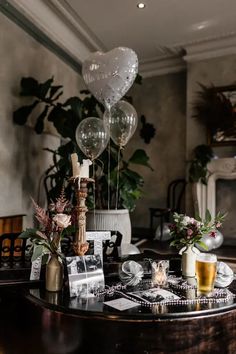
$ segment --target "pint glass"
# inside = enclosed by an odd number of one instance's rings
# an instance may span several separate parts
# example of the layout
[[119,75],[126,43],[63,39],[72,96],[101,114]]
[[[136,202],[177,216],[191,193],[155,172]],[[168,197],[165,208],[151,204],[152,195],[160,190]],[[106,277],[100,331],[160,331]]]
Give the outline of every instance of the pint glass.
[[204,253],[202,253],[197,256],[196,261],[196,269],[197,285],[198,293],[203,295],[207,295],[211,293],[213,291],[214,287],[214,283],[216,275],[216,269],[217,259],[216,255],[212,254]]

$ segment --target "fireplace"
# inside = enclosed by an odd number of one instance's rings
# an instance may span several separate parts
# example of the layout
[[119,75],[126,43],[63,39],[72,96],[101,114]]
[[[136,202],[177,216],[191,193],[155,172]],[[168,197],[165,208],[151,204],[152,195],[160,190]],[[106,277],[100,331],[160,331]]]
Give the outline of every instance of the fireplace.
[[203,185],[202,183],[196,183],[193,187],[194,203],[195,211],[197,211],[201,217],[205,216],[206,209],[208,209],[213,217],[217,214],[218,211],[227,212],[227,216],[224,223],[224,227],[221,229],[224,236],[224,244],[229,244],[236,245],[236,158],[218,158],[212,160],[207,167],[209,172],[207,185]]

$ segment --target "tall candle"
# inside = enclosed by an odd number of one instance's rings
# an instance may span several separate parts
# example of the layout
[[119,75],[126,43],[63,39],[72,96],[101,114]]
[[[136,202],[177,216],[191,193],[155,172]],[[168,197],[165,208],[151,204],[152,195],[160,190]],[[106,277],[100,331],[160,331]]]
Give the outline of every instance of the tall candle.
[[80,165],[78,161],[78,157],[76,153],[72,153],[74,154],[71,154],[72,167],[72,171],[73,177],[78,177],[80,174]]

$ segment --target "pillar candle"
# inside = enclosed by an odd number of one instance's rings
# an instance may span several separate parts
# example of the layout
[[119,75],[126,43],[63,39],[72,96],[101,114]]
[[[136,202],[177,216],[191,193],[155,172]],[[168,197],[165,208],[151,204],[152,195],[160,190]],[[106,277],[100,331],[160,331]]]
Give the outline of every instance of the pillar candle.
[[80,173],[80,178],[89,178],[89,167],[92,163],[88,158],[87,160],[83,160],[83,163],[81,164]]
[[72,171],[73,177],[78,177],[80,174],[80,165],[78,161],[78,157],[76,153],[72,153],[74,154],[71,154],[72,167]]

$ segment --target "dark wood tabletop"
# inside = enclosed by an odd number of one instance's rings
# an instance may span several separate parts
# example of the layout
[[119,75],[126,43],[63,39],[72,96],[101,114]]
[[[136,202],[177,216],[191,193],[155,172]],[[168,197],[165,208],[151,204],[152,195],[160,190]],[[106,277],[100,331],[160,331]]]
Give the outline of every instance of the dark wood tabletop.
[[[236,309],[236,299],[231,299],[225,302],[213,303],[199,303],[177,304],[147,306],[143,306],[137,303],[137,306],[125,311],[119,311],[105,304],[103,302],[123,297],[122,293],[115,294],[111,296],[103,296],[88,298],[86,299],[78,297],[70,297],[68,288],[66,286],[61,292],[55,293],[46,291],[43,286],[40,288],[28,289],[25,293],[25,298],[34,304],[54,311],[58,311],[64,314],[72,314],[79,317],[81,316],[84,318],[93,316],[95,318],[112,321],[128,321],[159,322],[163,319],[175,320],[187,318],[194,318],[200,316],[208,316]],[[190,289],[189,290],[179,291],[178,295],[183,296],[190,301],[196,299],[196,290]],[[236,293],[236,282],[233,282],[230,287],[231,291]],[[123,292],[124,295],[130,291],[138,290],[139,289],[132,288],[127,291]]]
[[[165,307],[143,308],[139,306],[127,311],[117,311],[104,305],[102,301],[94,298],[84,302],[77,298],[70,299],[68,289],[64,288],[62,292],[52,293],[45,291],[43,282],[41,285],[34,283],[34,285],[6,286],[0,288],[0,354],[7,354],[134,354],[158,354],[173,353],[177,354],[218,353],[225,353],[234,354],[236,350],[236,309],[235,302],[220,304],[203,305],[179,307],[175,306]],[[236,291],[235,283],[231,285],[231,290]]]

